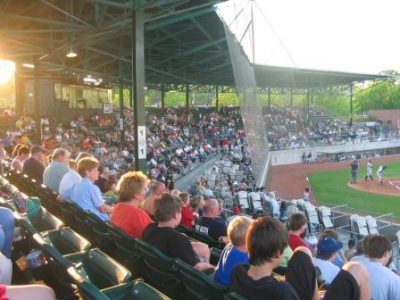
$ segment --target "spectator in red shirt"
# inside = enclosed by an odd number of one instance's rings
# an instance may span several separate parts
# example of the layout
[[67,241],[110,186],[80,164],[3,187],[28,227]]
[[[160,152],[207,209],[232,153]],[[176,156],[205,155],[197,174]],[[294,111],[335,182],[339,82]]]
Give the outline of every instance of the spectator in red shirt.
[[115,207],[111,217],[111,223],[118,227],[134,238],[141,238],[144,230],[148,224],[153,222],[147,213],[138,206],[145,198],[145,191],[149,183],[149,180],[146,175],[139,171],[140,172],[128,172],[121,177],[117,185],[117,190],[119,197],[118,202]]
[[184,193],[180,193],[179,196],[182,200],[183,203],[181,211],[182,216],[180,224],[187,228],[190,228],[194,226],[195,217],[189,205],[190,201],[190,197],[191,198],[189,193],[183,192]]
[[304,235],[305,236],[307,225],[307,220],[304,214],[300,212],[301,213],[295,213],[290,216],[288,222],[289,236],[288,243],[292,250],[294,251],[297,247],[302,246],[308,247],[307,243],[303,240]]

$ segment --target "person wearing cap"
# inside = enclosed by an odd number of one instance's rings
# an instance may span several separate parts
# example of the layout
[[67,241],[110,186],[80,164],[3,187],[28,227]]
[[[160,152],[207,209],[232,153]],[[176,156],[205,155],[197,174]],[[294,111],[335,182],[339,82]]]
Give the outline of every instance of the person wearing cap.
[[52,156],[52,160],[50,164],[46,168],[43,175],[43,182],[47,187],[56,192],[58,192],[60,183],[63,177],[69,170],[69,166],[70,154],[68,150],[62,148],[58,148],[53,151]]
[[38,184],[42,184],[43,182],[43,176],[45,168],[44,167],[43,162],[45,158],[45,154],[43,148],[37,145],[34,145],[30,150],[30,158],[25,161],[24,164],[23,168],[23,172],[31,178],[35,180]]
[[324,280],[324,283],[329,285],[334,279],[340,271],[341,269],[332,262],[335,257],[337,251],[341,249],[343,245],[340,241],[336,241],[336,240],[330,237],[325,237],[320,239],[317,245],[317,254],[314,260],[314,265],[320,269],[321,275],[320,279]]

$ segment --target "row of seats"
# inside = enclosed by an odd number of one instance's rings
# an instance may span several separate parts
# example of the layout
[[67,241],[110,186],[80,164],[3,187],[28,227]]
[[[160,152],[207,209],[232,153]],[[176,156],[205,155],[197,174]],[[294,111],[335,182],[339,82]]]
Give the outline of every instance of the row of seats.
[[[221,299],[225,298],[238,299],[237,295],[228,294],[227,288],[215,283],[207,274],[196,270],[179,259],[174,259],[166,256],[156,248],[140,240],[133,239],[111,224],[105,223],[89,213],[84,211],[74,204],[69,202],[56,202],[57,195],[44,186],[38,186],[28,178],[12,170],[8,179],[28,194],[38,196],[43,204],[49,211],[43,208],[42,212],[48,216],[52,213],[61,218],[69,228],[55,221],[56,227],[35,235],[33,228],[31,233],[35,241],[50,260],[54,261],[63,269],[58,271],[62,275],[62,270],[77,282],[76,278],[81,277],[80,292],[85,294],[87,286],[92,291],[95,286],[100,293],[105,293],[112,283],[120,285],[127,284],[132,276],[136,278],[142,278],[156,288],[170,297],[180,299]],[[221,250],[212,248],[212,262],[217,263]],[[197,240],[208,238],[188,229],[188,235]],[[68,247],[79,251],[69,253]],[[0,183],[0,187],[5,185],[4,178]],[[111,276],[106,270],[114,270]],[[60,241],[64,237],[69,240]],[[223,247],[219,244],[215,244],[219,248]]]
[[[52,278],[49,283],[52,287],[64,285],[76,284],[83,299],[170,299],[141,280],[132,281],[132,275],[129,270],[99,249],[91,247],[91,243],[86,239],[68,227],[59,219],[40,206],[34,216],[28,213],[21,213],[21,197],[14,197],[16,193],[20,193],[6,180],[0,177],[0,188],[11,196],[0,200],[0,205],[13,210],[17,223],[21,228],[31,247],[40,249],[46,260],[43,266],[50,275],[46,278]],[[27,203],[32,200],[24,198]]]

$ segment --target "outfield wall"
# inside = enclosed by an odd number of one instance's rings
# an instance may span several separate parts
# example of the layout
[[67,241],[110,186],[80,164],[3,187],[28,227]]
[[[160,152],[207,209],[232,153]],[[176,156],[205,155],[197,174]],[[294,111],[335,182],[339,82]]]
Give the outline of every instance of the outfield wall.
[[307,155],[311,151],[313,159],[317,159],[317,153],[327,153],[331,154],[347,152],[353,152],[373,150],[379,150],[400,147],[400,140],[393,140],[391,141],[375,142],[371,142],[356,144],[348,144],[333,146],[323,146],[311,148],[290,150],[272,151],[270,153],[270,160],[272,166],[289,164],[302,163],[302,154],[305,152]]

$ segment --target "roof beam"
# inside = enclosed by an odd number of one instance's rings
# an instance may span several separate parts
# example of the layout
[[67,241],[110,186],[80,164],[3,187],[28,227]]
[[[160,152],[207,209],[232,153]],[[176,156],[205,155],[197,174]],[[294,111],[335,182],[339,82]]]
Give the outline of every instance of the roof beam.
[[72,14],[57,6],[46,0],[40,0],[41,2],[50,7],[67,16],[89,27],[91,27],[93,26],[86,22]]

